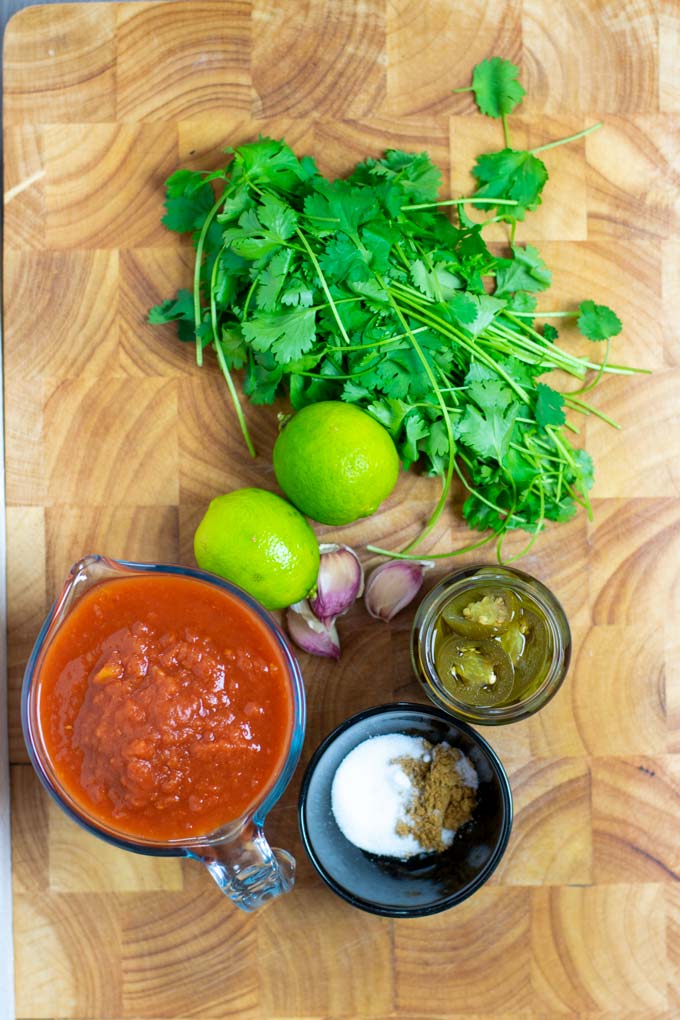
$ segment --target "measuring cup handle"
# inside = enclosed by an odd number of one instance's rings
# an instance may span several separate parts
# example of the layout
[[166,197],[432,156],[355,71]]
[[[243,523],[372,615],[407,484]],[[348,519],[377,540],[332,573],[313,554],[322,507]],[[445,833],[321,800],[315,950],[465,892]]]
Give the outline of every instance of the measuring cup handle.
[[252,912],[276,896],[289,892],[294,886],[295,860],[291,854],[284,850],[270,847],[261,829],[251,825],[243,831],[236,841],[213,845],[208,852],[202,853],[198,858],[206,867],[221,890],[243,911]]

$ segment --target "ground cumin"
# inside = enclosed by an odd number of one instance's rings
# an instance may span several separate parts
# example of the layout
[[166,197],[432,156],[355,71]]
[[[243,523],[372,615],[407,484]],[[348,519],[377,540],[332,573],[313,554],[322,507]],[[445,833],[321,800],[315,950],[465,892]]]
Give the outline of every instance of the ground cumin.
[[465,784],[456,764],[463,757],[462,752],[445,744],[427,746],[431,756],[429,761],[404,756],[394,759],[411,781],[415,789],[414,797],[406,813],[407,817],[397,824],[396,831],[400,836],[412,835],[426,851],[440,851],[446,848],[442,833],[443,829],[456,830],[471,818],[476,802],[476,790]]

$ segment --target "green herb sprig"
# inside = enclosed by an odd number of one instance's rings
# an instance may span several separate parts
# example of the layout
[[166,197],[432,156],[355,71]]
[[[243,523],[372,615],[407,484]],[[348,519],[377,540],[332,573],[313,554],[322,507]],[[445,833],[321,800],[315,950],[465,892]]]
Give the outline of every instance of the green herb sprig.
[[[552,276],[535,246],[514,244],[515,224],[539,204],[548,173],[537,154],[509,149],[507,118],[524,94],[513,65],[495,58],[475,68],[472,87],[482,112],[503,119],[506,148],[479,158],[473,171],[480,184],[473,197],[439,200],[440,172],[427,155],[388,150],[381,159],[365,159],[347,179],[328,181],[308,157],[299,160],[285,142],[264,138],[228,151],[231,157],[225,169],[207,173],[179,169],[167,182],[165,225],[172,230],[192,233],[196,250],[194,292],[183,289],[148,313],[151,323],[177,322],[179,339],[195,343],[199,365],[206,347],[214,348],[251,455],[255,453],[230,373],[243,370],[243,391],[254,404],[268,404],[284,391],[295,409],[320,400],[339,399],[359,405],[390,431],[405,469],[417,463],[425,474],[443,477],[443,493],[421,534],[398,554],[374,546],[372,551],[418,559],[412,551],[433,528],[446,503],[454,475],[468,492],[462,513],[469,526],[489,533],[471,548],[496,538],[500,558],[503,534],[516,528],[531,533],[531,545],[547,521],[567,521],[581,505],[589,514],[593,467],[589,454],[572,446],[567,433],[578,431],[565,413],[594,414],[619,427],[581,397],[606,373],[629,374],[636,370],[608,362],[609,342],[623,327],[613,311],[588,299],[576,310],[538,315],[536,296],[549,288]],[[511,244],[505,256],[492,255],[483,237],[484,223],[473,222],[464,206],[488,207],[511,226]],[[573,316],[583,337],[607,344],[603,361],[575,355],[559,346],[555,318]],[[542,380],[552,370],[564,371],[584,384],[570,396]],[[456,225],[444,213],[447,206],[458,210]]]

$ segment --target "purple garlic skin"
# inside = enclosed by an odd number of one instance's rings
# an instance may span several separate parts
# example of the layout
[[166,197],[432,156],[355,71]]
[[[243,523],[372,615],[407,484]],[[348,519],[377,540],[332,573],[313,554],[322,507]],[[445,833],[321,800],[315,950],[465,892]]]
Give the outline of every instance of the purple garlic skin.
[[364,575],[363,568],[354,550],[345,545],[331,544],[320,544],[320,562],[316,593],[309,603],[310,609],[318,619],[324,623],[329,623],[349,610],[356,599],[364,592]]
[[340,644],[338,634],[333,620],[325,622],[318,619],[312,612],[308,602],[304,600],[289,607],[286,613],[286,622],[288,633],[295,644],[302,650],[312,655],[321,657],[330,658],[336,661],[340,658]]
[[364,599],[367,611],[373,618],[389,621],[413,601],[422,586],[425,570],[429,569],[433,564],[427,561],[418,561],[392,560],[379,566],[372,571],[367,581]]

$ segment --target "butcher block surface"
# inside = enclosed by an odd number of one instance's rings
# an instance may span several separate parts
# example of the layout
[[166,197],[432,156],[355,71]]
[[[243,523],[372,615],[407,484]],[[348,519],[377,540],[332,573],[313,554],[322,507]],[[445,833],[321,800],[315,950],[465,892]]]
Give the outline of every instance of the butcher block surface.
[[[177,3],[72,4],[27,8],[9,22],[4,42],[4,352],[8,501],[10,722],[16,1006],[18,1018],[157,1020],[388,1018],[470,1020],[675,1020],[680,1014],[680,251],[680,12],[672,0],[308,0],[197,0]],[[45,795],[27,759],[18,718],[21,675],[37,631],[71,564],[89,551],[132,559],[193,564],[192,532],[212,496],[246,484],[277,489],[270,462],[278,407],[245,409],[259,456],[250,461],[213,356],[198,370],[191,346],[145,321],[147,308],[190,283],[192,247],[162,227],[163,182],[176,167],[215,168],[225,147],[265,134],[285,138],[299,154],[311,153],[326,174],[344,174],[359,160],[392,147],[429,152],[444,172],[444,195],[469,194],[474,156],[503,146],[500,124],[477,113],[471,95],[450,90],[468,84],[474,64],[496,53],[517,62],[528,96],[510,124],[515,146],[535,146],[604,120],[603,130],[544,155],[550,174],[542,207],[518,229],[518,239],[538,245],[555,278],[543,308],[573,307],[586,297],[615,307],[624,324],[613,359],[652,370],[649,376],[606,378],[591,398],[621,429],[591,417],[577,421],[596,466],[592,521],[583,513],[543,534],[520,566],[548,583],[567,609],[574,637],[573,666],[559,695],[532,720],[484,732],[509,772],[517,811],[509,848],[492,880],[462,906],[430,918],[394,921],[357,911],[326,889],[306,858],[297,832],[296,803],[302,768],[323,736],[350,714],[381,702],[425,699],[408,663],[410,608],[388,625],[370,619],[360,603],[339,625],[344,651],[339,665],[301,655],[310,711],[301,767],[267,824],[270,842],[291,849],[299,861],[295,890],[252,917],[237,911],[196,863],[131,855],[108,846],[77,828]],[[438,493],[438,482],[407,473],[378,516],[347,528],[316,530],[360,549],[369,541],[394,547],[416,534]],[[425,554],[469,542],[457,492],[448,514],[421,548]],[[441,563],[428,577],[428,588],[449,568]],[[580,351],[575,335],[565,328],[561,340]],[[513,536],[506,551],[515,552],[527,536]],[[449,564],[480,561],[479,552]]]

